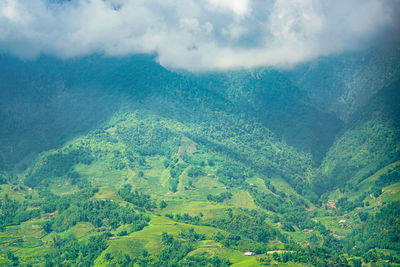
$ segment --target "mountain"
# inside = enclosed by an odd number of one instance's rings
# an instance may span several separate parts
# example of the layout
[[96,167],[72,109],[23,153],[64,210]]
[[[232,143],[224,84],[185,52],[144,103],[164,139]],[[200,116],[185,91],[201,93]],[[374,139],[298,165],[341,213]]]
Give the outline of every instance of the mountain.
[[[316,62],[312,73],[299,68],[297,73],[265,68],[215,73],[191,74],[170,71],[157,64],[151,56],[112,58],[97,55],[66,60],[44,57],[28,62],[7,56],[0,57],[0,231],[0,263],[5,266],[177,266],[255,266],[275,264],[285,266],[352,266],[400,263],[399,200],[399,81],[375,83],[374,88],[345,87],[311,79],[321,72],[339,81],[338,62],[329,59],[329,69]],[[339,87],[358,95],[365,89],[365,105],[345,106],[343,112],[328,106],[333,96],[324,97],[325,92],[318,89],[323,85]],[[361,68],[358,63],[347,67],[353,74]],[[255,256],[245,256],[243,252],[255,252]]]
[[275,70],[269,69],[258,69],[250,71],[239,71],[210,75],[203,77],[203,83],[210,88],[217,91],[221,95],[232,102],[242,112],[250,114],[290,145],[301,151],[308,152],[312,154],[316,163],[320,162],[323,156],[331,145],[336,135],[342,126],[342,122],[332,113],[322,111],[314,106],[308,96],[298,88],[286,77],[281,73]]
[[338,115],[341,119],[345,120],[349,119],[356,110],[367,104],[370,98],[382,88],[389,85],[397,80],[400,74],[400,41],[398,33],[394,33],[391,37],[383,40],[369,49],[363,51],[353,52],[325,57],[316,60],[296,67],[292,70],[284,72],[290,80],[310,97],[313,104],[323,110],[333,112]]
[[400,82],[396,81],[390,85],[380,90],[377,94],[372,97],[366,105],[362,107],[350,118],[348,123],[342,134],[337,139],[326,155],[320,167],[317,177],[315,187],[322,191],[340,185],[342,181],[349,184],[352,188],[357,189],[362,181],[384,168],[398,161],[400,157],[399,151],[400,137],[399,127],[400,111],[399,103],[400,99]]

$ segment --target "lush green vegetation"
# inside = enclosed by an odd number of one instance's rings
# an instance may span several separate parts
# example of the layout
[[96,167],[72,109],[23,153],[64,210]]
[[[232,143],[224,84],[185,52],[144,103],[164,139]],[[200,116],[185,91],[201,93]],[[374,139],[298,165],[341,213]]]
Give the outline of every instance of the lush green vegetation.
[[[365,264],[382,266],[400,264],[400,227],[399,216],[400,187],[398,83],[384,88],[346,122],[342,122],[329,112],[320,111],[307,96],[280,72],[263,69],[194,76],[167,71],[148,58],[114,59],[94,57],[62,62],[46,58],[28,64],[16,63],[8,57],[0,65],[0,78],[10,88],[0,93],[10,100],[1,107],[0,137],[4,138],[0,145],[0,265],[47,266],[251,266],[358,266]],[[19,101],[25,92],[28,104],[18,120]],[[14,80],[4,77],[17,67],[22,67]],[[82,114],[70,113],[75,108],[82,108]],[[46,83],[57,85],[53,92]],[[254,252],[254,256],[244,256],[244,252]],[[89,120],[76,128],[82,120]],[[10,69],[3,67],[8,61]]]

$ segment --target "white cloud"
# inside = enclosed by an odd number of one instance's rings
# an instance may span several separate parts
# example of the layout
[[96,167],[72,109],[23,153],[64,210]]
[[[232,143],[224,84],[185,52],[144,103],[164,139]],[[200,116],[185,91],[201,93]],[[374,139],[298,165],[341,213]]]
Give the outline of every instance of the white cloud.
[[32,58],[40,54],[54,55],[63,58],[99,53],[112,56],[121,56],[139,53],[156,53],[160,64],[172,68],[178,68],[194,71],[202,71],[261,66],[288,66],[321,56],[350,50],[372,40],[378,34],[396,24],[395,15],[399,12],[396,0],[194,0],[73,0],[69,1],[29,0],[0,0],[0,51],[26,58]]
[[239,16],[243,16],[249,13],[250,9],[249,4],[250,0],[208,0],[208,3],[212,6],[217,8],[221,8],[235,13],[235,14]]

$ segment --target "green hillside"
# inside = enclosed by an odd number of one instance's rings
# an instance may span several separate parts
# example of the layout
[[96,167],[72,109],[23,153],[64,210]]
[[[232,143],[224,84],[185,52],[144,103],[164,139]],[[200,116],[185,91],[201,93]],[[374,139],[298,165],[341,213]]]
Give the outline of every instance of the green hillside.
[[[0,264],[7,266],[321,266],[387,266],[400,264],[399,197],[399,82],[383,88],[345,123],[319,107],[281,71],[265,69],[196,75],[167,71],[149,57],[109,58],[98,56],[60,61],[44,57],[28,63],[2,55],[1,67],[0,144]],[[244,252],[254,252],[253,256],[245,256]]]
[[400,100],[399,89],[400,84],[398,81],[378,92],[369,102],[357,112],[353,116],[349,121],[348,125],[343,133],[335,142],[327,154],[316,175],[315,187],[322,192],[327,189],[338,186],[353,190],[359,190],[359,184],[372,175],[383,168],[399,160],[400,135],[399,128],[400,109],[398,104]]

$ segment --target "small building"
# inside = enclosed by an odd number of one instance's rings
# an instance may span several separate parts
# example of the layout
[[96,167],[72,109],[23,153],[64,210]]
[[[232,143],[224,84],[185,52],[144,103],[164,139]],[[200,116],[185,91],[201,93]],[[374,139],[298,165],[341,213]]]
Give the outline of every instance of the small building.
[[244,256],[253,256],[256,254],[253,252],[246,252],[245,251]]
[[339,224],[343,224],[347,222],[346,220],[341,220],[340,219]]

